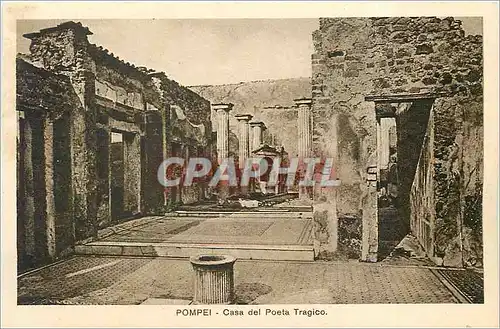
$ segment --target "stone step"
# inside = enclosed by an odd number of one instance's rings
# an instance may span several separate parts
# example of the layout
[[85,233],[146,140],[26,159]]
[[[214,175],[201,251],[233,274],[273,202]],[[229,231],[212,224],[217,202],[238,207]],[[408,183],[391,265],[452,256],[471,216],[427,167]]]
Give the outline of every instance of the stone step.
[[310,211],[298,212],[300,211],[269,211],[263,210],[261,211],[244,211],[232,212],[228,211],[224,212],[198,211],[176,211],[166,214],[166,216],[171,217],[191,217],[214,218],[260,218],[264,219],[267,218],[271,219],[280,218],[308,219],[313,219],[313,213]]
[[230,255],[240,259],[266,260],[307,261],[314,261],[314,250],[312,245],[265,245],[231,244],[211,244],[189,243],[173,243],[163,242],[159,243],[135,242],[98,241],[75,246],[75,253],[78,255],[96,255],[119,256],[143,256],[154,257],[187,258],[201,254],[221,254]]
[[312,212],[314,207],[310,206],[276,206],[278,207],[266,208],[259,208],[255,211],[275,211],[294,212]]

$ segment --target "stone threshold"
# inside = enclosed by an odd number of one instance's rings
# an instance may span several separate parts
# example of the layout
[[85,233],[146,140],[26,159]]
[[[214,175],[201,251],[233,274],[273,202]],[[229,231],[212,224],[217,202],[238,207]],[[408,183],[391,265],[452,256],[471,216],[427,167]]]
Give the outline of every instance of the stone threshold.
[[314,249],[312,245],[273,245],[251,244],[221,244],[199,243],[174,243],[162,242],[158,243],[138,242],[129,242],[97,241],[75,247],[75,254],[80,255],[119,256],[140,256],[157,257],[180,258],[188,258],[194,255],[203,254],[229,254],[239,259],[260,260],[314,261]]
[[148,298],[143,302],[139,305],[192,305],[194,301],[190,300],[178,299],[156,298]]
[[221,218],[250,218],[255,217],[263,219],[267,218],[271,219],[280,218],[309,219],[312,219],[313,215],[312,211],[297,212],[289,211],[269,211],[264,210],[260,211],[233,211],[235,212],[227,211],[222,212],[212,211],[177,211],[165,214],[168,217],[207,217],[212,218],[216,217]]

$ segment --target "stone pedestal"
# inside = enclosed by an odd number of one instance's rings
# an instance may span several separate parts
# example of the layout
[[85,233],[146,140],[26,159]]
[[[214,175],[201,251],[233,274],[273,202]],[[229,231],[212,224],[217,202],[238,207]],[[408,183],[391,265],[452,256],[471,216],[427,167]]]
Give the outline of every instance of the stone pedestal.
[[232,304],[234,301],[234,273],[233,268],[236,258],[224,255],[201,255],[191,257],[190,261],[195,272],[193,304]]

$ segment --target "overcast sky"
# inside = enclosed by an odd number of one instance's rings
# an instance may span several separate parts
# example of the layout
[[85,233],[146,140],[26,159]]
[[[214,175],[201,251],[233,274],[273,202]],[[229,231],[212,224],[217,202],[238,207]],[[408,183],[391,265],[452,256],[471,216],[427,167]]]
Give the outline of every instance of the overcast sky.
[[[138,66],[146,66],[153,69],[166,72],[171,78],[184,85],[217,84],[235,83],[245,81],[299,77],[307,77],[311,76],[312,32],[318,28],[318,19],[221,19],[213,20],[195,19],[173,20],[144,20],[76,20],[88,27],[94,34],[89,37],[90,42],[101,45],[122,59]],[[36,31],[59,24],[64,20],[32,20],[18,22],[18,52],[29,53],[29,40],[23,38],[22,34]],[[479,19],[460,19],[464,21],[464,29],[470,34],[482,34],[482,26]]]
[[[184,85],[236,83],[242,81],[296,77],[307,77],[311,75],[312,33],[318,26],[318,19],[271,19],[261,20],[252,19],[240,20],[225,19],[221,20],[79,20],[93,32],[89,40],[108,49],[120,58],[140,66],[145,66],[160,71],[164,71],[172,78]],[[23,21],[18,24],[18,35],[56,25],[62,21]],[[18,37],[18,52],[29,52],[29,40]]]

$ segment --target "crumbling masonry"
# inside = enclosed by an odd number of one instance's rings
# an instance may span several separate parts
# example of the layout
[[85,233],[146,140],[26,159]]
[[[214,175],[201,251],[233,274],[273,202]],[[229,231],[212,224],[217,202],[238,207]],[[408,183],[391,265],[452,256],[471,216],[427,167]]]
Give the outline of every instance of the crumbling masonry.
[[[24,36],[31,40],[30,56],[19,56],[17,60],[17,109],[19,116],[18,155],[18,251],[20,269],[49,262],[71,251],[75,242],[95,235],[100,228],[111,225],[123,217],[163,213],[170,203],[195,201],[204,198],[205,187],[202,183],[188,187],[164,189],[157,181],[157,170],[163,159],[171,155],[180,157],[201,156],[213,158],[215,151],[210,117],[211,111],[209,102],[195,93],[171,80],[164,74],[126,63],[103,48],[89,43],[87,36],[92,33],[80,24],[70,22]],[[122,145],[112,142],[112,133],[122,134]],[[115,145],[122,149],[117,157],[112,155]],[[113,187],[116,176],[121,176],[121,183]]]
[[[483,172],[483,68],[481,36],[466,36],[459,21],[452,18],[418,17],[420,18],[320,18],[320,26],[313,36],[315,52],[312,57],[312,83],[313,147],[315,154],[336,157],[337,176],[342,182],[340,189],[317,191],[315,209],[316,234],[324,257],[339,252],[360,253],[361,260],[376,261],[383,232],[380,227],[384,210],[381,188],[386,180],[390,152],[397,156],[397,170],[398,182],[396,204],[401,220],[399,224],[401,234],[411,231],[418,239],[428,255],[438,263],[446,265],[482,265],[482,217],[481,213]],[[389,137],[397,132],[397,146]],[[342,238],[341,227],[351,227]]]
[[[96,235],[99,229],[113,225],[125,218],[164,213],[182,203],[195,203],[212,195],[205,182],[199,181],[192,186],[163,188],[156,178],[161,161],[169,157],[207,157],[215,163],[227,156],[236,158],[240,170],[247,157],[313,157],[333,158],[337,178],[341,181],[340,187],[299,191],[302,197],[313,199],[314,256],[321,259],[353,258],[371,262],[378,261],[409,232],[415,236],[428,256],[438,264],[450,266],[482,266],[483,102],[483,73],[482,40],[481,36],[466,36],[458,21],[452,18],[419,17],[387,18],[323,18],[313,35],[312,82],[292,79],[248,84],[267,92],[266,100],[244,99],[258,94],[250,92],[233,93],[240,85],[182,87],[163,73],[126,63],[104,49],[88,42],[90,31],[79,23],[69,22],[24,36],[31,39],[30,54],[17,57],[18,165],[18,263],[21,270],[50,262],[72,252],[76,243]],[[224,193],[248,194],[249,190],[228,190]],[[285,106],[276,105],[276,98],[287,99]],[[280,187],[272,193],[288,192]]]

